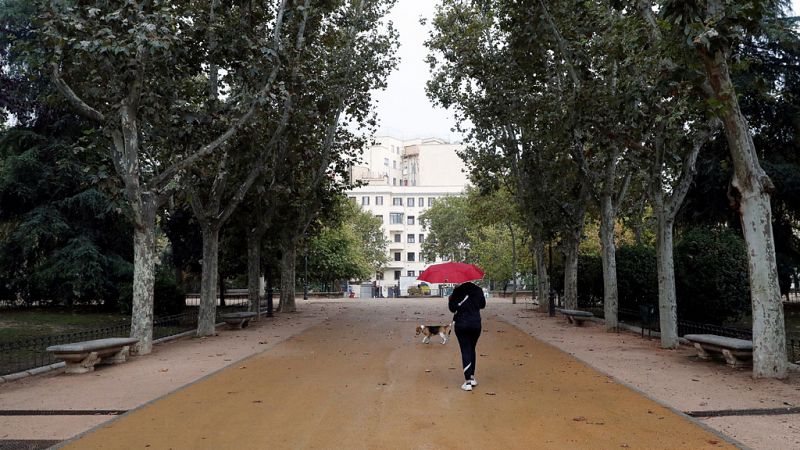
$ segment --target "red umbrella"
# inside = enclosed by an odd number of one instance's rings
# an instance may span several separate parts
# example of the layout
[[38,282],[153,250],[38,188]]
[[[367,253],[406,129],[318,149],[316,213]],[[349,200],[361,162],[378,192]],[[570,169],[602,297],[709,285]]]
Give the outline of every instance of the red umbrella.
[[456,262],[448,262],[430,266],[419,275],[417,279],[434,283],[460,283],[480,279],[484,277],[484,272],[479,268],[472,264]]

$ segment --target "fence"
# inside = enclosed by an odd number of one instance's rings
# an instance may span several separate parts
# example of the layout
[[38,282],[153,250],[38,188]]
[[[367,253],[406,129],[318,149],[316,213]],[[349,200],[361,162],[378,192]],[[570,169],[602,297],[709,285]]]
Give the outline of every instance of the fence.
[[[0,376],[47,365],[59,362],[45,348],[55,345],[112,337],[129,336],[130,327],[127,323],[120,325],[62,334],[45,336],[10,342],[0,343]],[[155,318],[153,326],[153,339],[160,339],[196,329],[197,325],[197,311],[190,311],[185,313],[170,316]],[[217,310],[217,322],[219,322],[219,314],[231,311],[229,310]]]
[[[721,326],[682,320],[678,320],[678,335],[682,337],[688,334],[712,334],[729,337],[747,340],[752,340],[752,330],[739,328]],[[800,363],[800,332],[792,331],[786,331],[786,340],[787,356],[790,362]],[[628,309],[620,308],[618,314],[619,322],[639,326],[643,326],[643,318],[640,312]],[[653,322],[654,330],[658,332],[659,326],[658,319],[656,316]],[[592,311],[598,316],[603,317],[602,308],[598,311]]]

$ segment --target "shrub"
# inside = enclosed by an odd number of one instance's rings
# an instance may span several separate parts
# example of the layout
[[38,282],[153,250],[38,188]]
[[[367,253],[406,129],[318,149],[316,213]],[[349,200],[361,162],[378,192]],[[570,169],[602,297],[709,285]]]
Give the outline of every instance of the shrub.
[[735,320],[749,309],[749,292],[748,269],[745,246],[741,237],[728,230],[693,229],[683,235],[676,246],[675,259],[677,302],[679,319],[695,321],[706,323],[720,324],[728,320]]
[[619,248],[616,255],[618,291],[620,308],[638,310],[638,305],[645,304],[658,304],[658,287],[656,253],[654,248],[642,245],[626,245]]
[[[161,317],[183,313],[185,306],[185,293],[178,285],[170,271],[166,270],[158,270],[156,276],[155,282],[154,305],[154,317]],[[125,314],[131,314],[132,308],[132,283],[128,282],[123,284],[120,290],[119,305],[120,311]]]

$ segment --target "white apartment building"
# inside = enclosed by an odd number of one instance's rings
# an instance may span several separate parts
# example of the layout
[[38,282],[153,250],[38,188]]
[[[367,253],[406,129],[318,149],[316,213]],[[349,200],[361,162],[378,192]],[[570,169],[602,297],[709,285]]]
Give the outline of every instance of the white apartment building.
[[426,231],[419,222],[420,215],[438,199],[444,196],[461,195],[469,182],[463,162],[455,152],[464,146],[448,143],[439,139],[418,139],[403,141],[389,136],[375,137],[377,144],[363,151],[362,164],[351,168],[351,179],[365,181],[365,185],[348,192],[348,197],[382,220],[385,237],[389,242],[387,248],[389,261],[384,271],[375,274],[371,281],[382,288],[383,295],[388,297],[388,287],[398,286],[402,277],[416,277],[432,262],[421,260],[421,244],[425,241]]

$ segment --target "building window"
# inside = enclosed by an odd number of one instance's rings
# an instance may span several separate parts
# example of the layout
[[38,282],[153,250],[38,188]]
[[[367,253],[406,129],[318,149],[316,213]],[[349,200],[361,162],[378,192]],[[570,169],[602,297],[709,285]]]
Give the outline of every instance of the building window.
[[403,214],[401,213],[390,213],[390,224],[402,224]]
[[384,278],[384,273],[382,272],[376,272],[376,280],[383,280]]
[[410,225],[414,225],[415,223],[415,216],[408,216],[407,219],[407,224]]
[[418,206],[420,207],[424,207],[425,203],[424,202],[424,197],[419,197],[418,200]]
[[432,207],[435,199],[434,197],[428,197],[428,207]]
[[375,215],[376,219],[377,219],[382,223],[383,223],[383,219],[384,220],[382,215]]
[[388,158],[384,158],[384,164],[387,168],[389,165],[389,160]]
[[408,234],[407,237],[407,243],[415,243],[415,235],[413,234]]
[[419,243],[423,243],[425,242],[424,240],[424,236],[426,235],[422,234],[419,234],[418,238],[419,242]]
[[407,275],[411,277],[416,276],[416,275],[414,270],[409,270],[408,272],[407,270]]
[[370,203],[370,197],[368,196],[362,196],[361,202],[362,206],[368,206]]
[[393,168],[396,169],[397,169],[397,161],[395,160],[393,160]]
[[400,270],[395,270],[394,273],[394,279],[399,281],[401,272]]
[[393,201],[393,206],[403,206],[403,202],[401,197],[396,197],[392,199]]
[[398,234],[394,234],[394,242],[398,242],[397,243],[401,242],[401,234],[397,233]]
[[407,206],[410,207],[414,207],[415,205],[415,198],[411,197],[410,196],[407,200]]
[[348,197],[352,202],[357,203],[357,198],[353,196],[352,197]]
[[393,185],[397,185],[397,180],[396,178],[392,178],[392,183]]
[[410,262],[414,262],[415,260],[415,253],[413,252],[408,252],[407,255],[407,261]]
[[394,255],[394,260],[397,261],[401,261],[401,253],[399,252],[395,252]]
[[376,196],[375,199],[375,205],[383,205],[383,196]]

